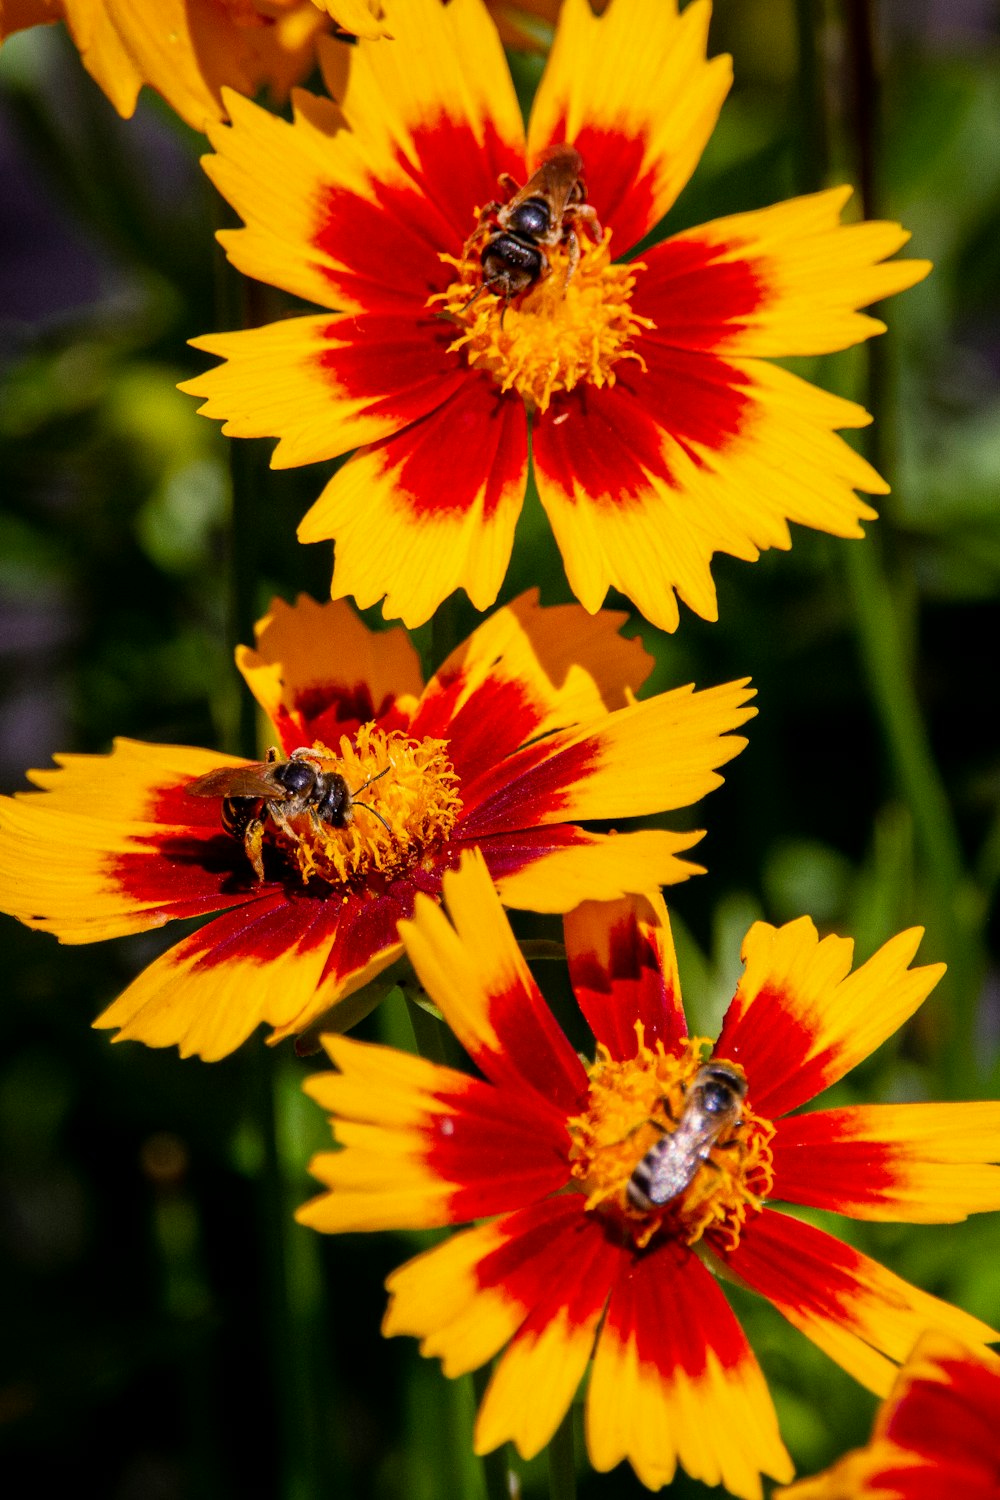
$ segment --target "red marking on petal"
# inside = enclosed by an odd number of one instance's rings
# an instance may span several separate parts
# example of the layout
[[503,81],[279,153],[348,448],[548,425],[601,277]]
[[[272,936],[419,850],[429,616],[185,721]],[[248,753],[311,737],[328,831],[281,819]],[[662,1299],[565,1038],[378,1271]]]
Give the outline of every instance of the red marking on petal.
[[[905,1182],[912,1155],[899,1146],[865,1139],[853,1140],[835,1137],[834,1126],[839,1111],[831,1119],[826,1110],[779,1120],[772,1146],[775,1179],[772,1197],[786,1202],[844,1212],[855,1212],[852,1206],[867,1200],[876,1205]],[[755,1088],[754,1106],[760,1109]],[[718,1054],[725,1055],[720,1040]]]
[[341,316],[320,329],[316,337],[330,340],[314,354],[315,365],[328,376],[337,391],[364,403],[367,416],[395,419],[400,427],[417,420],[436,409],[468,380],[468,367],[459,355],[447,351],[456,334],[454,324],[430,314],[402,317],[397,314],[363,313],[350,317]]
[[391,693],[385,694],[378,705],[374,703],[369,686],[363,682],[350,684],[332,681],[310,685],[296,692],[294,708],[279,708],[275,720],[285,752],[289,754],[296,748],[318,740],[335,751],[343,734],[353,738],[361,724],[374,722],[384,730],[407,730],[410,722]]
[[647,270],[639,275],[633,302],[635,312],[655,321],[656,330],[643,336],[642,347],[644,352],[646,340],[709,353],[745,326],[749,317],[768,301],[768,287],[758,279],[747,260],[722,260],[732,247],[709,243],[697,238],[687,239],[682,235],[645,251],[642,258]]
[[644,1044],[652,1048],[659,1040],[668,1051],[688,1035],[680,996],[672,985],[668,987],[663,974],[659,954],[649,935],[640,928],[634,909],[611,926],[606,938],[611,955],[606,968],[595,951],[569,948],[568,957],[571,980],[578,1003],[597,1041],[603,1044],[616,1062],[636,1057],[638,1049],[635,1022],[642,1022]]
[[473,843],[482,851],[491,875],[497,882],[507,875],[511,875],[532,864],[547,854],[588,842],[586,834],[574,825],[563,824],[540,828],[531,828],[491,835],[478,835],[473,839],[466,840],[461,823],[456,831],[456,842]]
[[[603,1234],[598,1221],[584,1213],[584,1198],[576,1192],[545,1200],[512,1215],[499,1226],[505,1235],[505,1242],[483,1258],[475,1269],[476,1280],[482,1290],[499,1289],[524,1308],[531,1308],[552,1296],[553,1291],[564,1284],[567,1269],[602,1247]],[[606,1288],[611,1286],[615,1258],[624,1253],[608,1246]]]
[[413,310],[415,304],[421,309],[430,295],[447,285],[448,274],[438,255],[443,249],[457,255],[462,245],[416,184],[403,189],[372,182],[370,199],[334,184],[325,184],[318,198],[312,243],[318,252],[338,263],[336,270],[318,262],[317,269],[344,295],[357,300],[362,306]]
[[492,120],[482,119],[483,140],[478,141],[465,120],[450,121],[442,115],[432,127],[414,129],[413,137],[422,189],[449,226],[453,237],[450,243],[440,243],[438,249],[457,254],[476,227],[478,211],[491,201],[505,199],[508,195],[500,188],[498,180],[501,173],[507,173],[522,183],[527,175],[523,152],[512,148],[498,134]]
[[614,1337],[620,1344],[633,1344],[640,1365],[652,1366],[673,1384],[679,1369],[696,1381],[705,1371],[711,1351],[724,1369],[737,1369],[753,1358],[740,1325],[711,1274],[688,1248],[671,1239],[663,1239],[645,1256],[632,1256],[622,1264],[612,1292],[602,1337]]
[[[1000,1375],[984,1366],[982,1360],[934,1357],[933,1364],[946,1380],[916,1378],[884,1421],[880,1435],[899,1445],[906,1453],[923,1459],[930,1467],[925,1476],[934,1489],[912,1489],[913,1496],[939,1500],[944,1496],[961,1496],[963,1500],[993,1500],[1000,1486],[1000,1457],[997,1446],[997,1428],[1000,1421]],[[879,1469],[872,1482],[884,1483],[883,1476],[895,1471]],[[902,1490],[909,1500],[911,1488]]]
[[429,1114],[425,1128],[424,1164],[443,1180],[457,1185],[450,1206],[455,1220],[489,1216],[530,1204],[563,1187],[569,1179],[568,1153],[569,1139],[562,1115],[521,1092],[513,1100],[508,1092],[470,1078],[468,1087],[459,1095],[437,1094],[443,1103],[453,1105],[459,1113]]
[[383,452],[385,468],[396,468],[394,502],[411,510],[418,521],[466,513],[475,503],[481,507],[482,520],[489,523],[511,486],[523,485],[527,464],[527,422],[521,398],[501,392],[489,378],[469,371],[465,382],[442,407],[394,437],[372,447]]
[[461,830],[463,838],[478,840],[481,836],[534,829],[540,824],[557,822],[560,810],[572,800],[573,790],[600,760],[602,749],[599,729],[592,740],[558,749],[559,735],[522,749],[486,771],[476,780],[461,787],[465,809]]
[[454,671],[445,676],[439,672],[432,680],[414,717],[412,733],[448,739],[449,759],[464,783],[471,783],[488,768],[523,744],[537,728],[541,709],[536,695],[528,691],[522,682],[505,678],[488,678],[474,689],[457,710],[455,704],[466,689],[466,680],[462,671]]
[[754,1109],[773,1119],[809,1100],[824,1089],[830,1081],[829,1065],[841,1055],[839,1041],[816,1056],[808,1057],[816,1042],[815,1029],[796,1021],[796,995],[779,986],[763,984],[752,1003],[740,1015],[734,1003],[727,1012],[715,1050],[716,1055],[738,1060],[752,1082]]
[[218,917],[187,942],[190,952],[201,948],[196,967],[209,968],[238,959],[251,959],[262,968],[287,958],[290,949],[306,950],[328,944],[340,913],[340,903],[290,895],[286,891],[273,886],[262,888],[264,892],[260,899]]

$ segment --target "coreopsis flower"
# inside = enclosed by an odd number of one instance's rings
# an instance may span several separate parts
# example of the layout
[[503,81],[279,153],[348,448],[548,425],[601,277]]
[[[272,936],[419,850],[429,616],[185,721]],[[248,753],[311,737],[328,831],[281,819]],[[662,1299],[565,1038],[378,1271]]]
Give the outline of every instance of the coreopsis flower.
[[624,615],[606,613],[593,620],[576,606],[541,608],[530,593],[485,621],[424,686],[414,650],[402,630],[372,634],[343,603],[276,603],[257,629],[257,650],[239,650],[239,669],[273,724],[269,760],[256,763],[204,749],[118,740],[111,754],[58,756],[58,769],[29,773],[40,790],[0,800],[0,909],[71,944],[140,931],[172,920],[221,913],[152,963],[95,1022],[126,1037],[214,1060],[232,1051],[263,1021],[272,1027],[271,1041],[308,1032],[336,1004],[338,1026],[349,1025],[372,999],[343,1004],[401,954],[396,922],[411,913],[416,892],[434,893],[464,847],[481,846],[505,902],[555,913],[592,898],[682,880],[700,868],[680,857],[701,835],[649,829],[612,833],[585,830],[581,822],[635,817],[688,806],[722,781],[716,770],[746,744],[728,732],[753,715],[746,680],[697,693],[686,687],[636,703],[631,696],[653,665],[639,643],[616,635]]
[[[530,463],[575,595],[592,612],[615,585],[654,623],[673,630],[680,598],[706,619],[717,615],[710,561],[715,551],[753,560],[764,547],[790,547],[789,520],[849,538],[873,512],[853,491],[885,492],[886,484],[835,432],[867,423],[866,412],[769,362],[767,356],[829,353],[884,328],[857,309],[923,278],[926,261],[885,262],[909,237],[896,223],[840,224],[849,189],[838,188],[712,222],[637,252],[689,179],[731,83],[729,58],[705,59],[709,1],[616,0],[598,17],[584,0],[566,0],[526,131],[495,27],[480,0],[412,0],[391,10],[393,44],[325,45],[320,57],[333,101],[298,93],[293,124],[231,96],[231,126],[211,127],[206,171],[246,224],[219,236],[237,269],[330,310],[193,341],[225,362],[185,385],[233,437],[279,437],[272,463],[281,468],[355,454],[338,469],[299,528],[302,541],[336,540],[332,590],[418,625],[459,586],[480,609],[494,601],[506,570]],[[527,202],[518,210],[516,189],[540,169]]]
[[826,1472],[777,1493],[786,1500],[953,1500],[995,1500],[1000,1491],[1000,1359],[992,1351],[968,1345],[934,1330],[921,1338],[878,1414],[869,1445],[846,1456]]
[[315,67],[317,39],[334,24],[374,39],[386,34],[377,0],[353,0],[0,0],[0,40],[26,27],[63,20],[87,70],[123,117],[132,117],[142,84],[149,84],[195,129],[204,129],[207,120],[224,118],[221,91],[223,84],[248,95],[265,86],[276,98],[285,98],[291,86],[306,77]]
[[474,1446],[482,1453],[509,1439],[527,1458],[550,1440],[592,1358],[586,1401],[586,1444],[598,1471],[626,1460],[653,1490],[671,1481],[678,1461],[692,1476],[757,1500],[762,1472],[787,1481],[792,1475],[763,1376],[712,1271],[757,1292],[865,1385],[884,1393],[921,1329],[931,1324],[976,1343],[996,1336],[982,1322],[916,1288],[824,1230],[777,1208],[779,1202],[866,1219],[942,1223],[1000,1203],[1000,1103],[912,1104],[798,1110],[860,1062],[916,1010],[944,967],[910,968],[921,930],[903,932],[852,973],[852,942],[818,933],[807,917],[778,928],[757,922],[743,941],[744,972],[716,1043],[687,1033],[667,913],[659,897],[582,905],[564,920],[575,997],[597,1041],[593,1063],[582,1061],[546,1006],[512,936],[481,857],[471,853],[443,884],[450,916],[421,897],[400,931],[417,975],[482,1076],[473,1076],[386,1048],[332,1036],[323,1039],[338,1072],[311,1078],[305,1089],[329,1112],[340,1151],[315,1157],[311,1170],[329,1189],[298,1212],[301,1221],[325,1232],[442,1226],[487,1218],[391,1274],[384,1333],[416,1335],[451,1377],[472,1370],[503,1350],[478,1415]]

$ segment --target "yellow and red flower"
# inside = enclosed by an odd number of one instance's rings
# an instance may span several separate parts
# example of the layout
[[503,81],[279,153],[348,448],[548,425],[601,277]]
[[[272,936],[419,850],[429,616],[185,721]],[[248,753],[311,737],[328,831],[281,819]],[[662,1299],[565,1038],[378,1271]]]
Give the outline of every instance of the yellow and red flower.
[[1000,1359],[993,1351],[967,1345],[934,1330],[921,1338],[878,1414],[869,1445],[850,1454],[826,1472],[775,1493],[787,1500],[872,1500],[995,1500],[1000,1491]]
[[[593,613],[614,585],[663,629],[677,626],[677,595],[706,619],[717,614],[710,559],[718,551],[753,560],[764,547],[790,547],[789,520],[852,537],[874,513],[853,491],[885,492],[886,484],[835,432],[870,420],[859,406],[819,390],[766,358],[841,350],[884,328],[857,309],[923,278],[926,261],[885,262],[909,237],[896,223],[839,223],[850,190],[840,187],[682,232],[622,263],[665,215],[693,171],[731,82],[729,58],[705,59],[709,0],[695,0],[679,16],[673,0],[615,0],[599,18],[584,0],[566,0],[526,133],[496,30],[481,0],[411,0],[391,12],[394,43],[325,44],[320,55],[332,100],[297,94],[293,124],[229,97],[230,127],[211,127],[206,171],[246,224],[219,236],[238,270],[331,310],[193,341],[225,362],[184,385],[234,437],[279,437],[272,464],[284,468],[356,453],[331,479],[298,531],[302,541],[337,540],[332,590],[418,625],[458,586],[482,609],[495,599],[505,573],[528,475],[529,421],[533,472],[577,598]],[[529,176],[557,143],[575,146],[598,223],[545,250],[549,271],[513,301],[483,289],[481,254],[497,218],[480,212]]]
[[292,85],[306,78],[316,65],[316,41],[336,23],[345,30],[375,39],[386,34],[376,0],[287,0],[0,0],[0,42],[15,31],[63,19],[87,69],[122,117],[131,118],[143,83],[155,88],[186,122],[198,130],[226,115],[221,96],[223,85],[249,95],[266,86],[277,99],[284,99]]
[[[331,1115],[340,1151],[315,1157],[311,1170],[329,1189],[299,1211],[299,1220],[322,1231],[429,1227],[487,1218],[392,1274],[385,1333],[415,1335],[451,1376],[473,1369],[503,1350],[478,1416],[474,1445],[482,1453],[509,1439],[528,1457],[550,1440],[592,1358],[586,1401],[587,1448],[598,1471],[627,1460],[650,1489],[670,1482],[678,1462],[693,1476],[751,1500],[761,1495],[761,1471],[786,1482],[792,1475],[762,1374],[711,1270],[768,1298],[786,1318],[867,1386],[882,1393],[928,1323],[976,1343],[996,1336],[982,1322],[924,1293],[820,1228],[772,1207],[777,1201],[864,1219],[943,1222],[1000,1205],[1000,1103],[885,1105],[796,1111],[860,1062],[916,1010],[941,974],[942,965],[910,969],[921,931],[896,936],[852,974],[852,942],[818,934],[808,917],[778,928],[757,922],[743,941],[745,971],[715,1045],[687,1034],[667,914],[659,897],[584,905],[565,918],[567,953],[577,999],[598,1045],[589,1068],[559,1028],[523,961],[481,858],[471,853],[443,883],[450,916],[422,898],[400,930],[416,972],[483,1078],[345,1037],[322,1039],[339,1072],[310,1079],[305,1088]],[[691,1156],[692,1090],[707,1059],[746,1086],[741,1111]],[[684,1149],[691,1173],[656,1205],[635,1192],[638,1166],[650,1152]]]
[[480,847],[505,902],[537,911],[566,911],[580,901],[682,880],[701,868],[680,857],[702,835],[646,829],[614,834],[586,831],[580,822],[635,817],[688,806],[721,782],[716,770],[746,743],[728,732],[753,715],[746,680],[694,694],[690,686],[636,703],[632,695],[653,665],[639,643],[616,635],[625,615],[605,613],[593,620],[577,606],[541,608],[532,592],[484,621],[423,687],[415,652],[402,630],[369,633],[344,603],[276,602],[257,630],[257,651],[240,648],[238,666],[271,722],[278,760],[308,746],[311,761],[343,778],[352,793],[371,781],[346,827],[304,812],[288,821],[234,786],[235,814],[253,815],[253,835],[227,814],[224,798],[188,794],[191,783],[223,767],[235,774],[252,763],[209,750],[118,740],[111,755],[63,755],[57,769],[29,773],[41,790],[0,802],[0,908],[73,944],[161,926],[170,920],[223,912],[150,965],[95,1023],[129,1037],[213,1059],[231,1052],[263,1021],[274,1027],[270,1040],[309,1031],[335,1003],[341,1027],[358,1014],[341,1004],[401,954],[396,922],[411,913],[416,892],[438,893],[443,873],[470,844]]

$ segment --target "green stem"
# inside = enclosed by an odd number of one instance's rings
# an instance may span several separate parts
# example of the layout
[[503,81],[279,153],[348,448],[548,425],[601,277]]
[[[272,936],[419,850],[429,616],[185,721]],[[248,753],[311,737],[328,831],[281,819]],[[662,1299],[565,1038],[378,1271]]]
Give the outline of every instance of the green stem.
[[549,1488],[550,1500],[576,1500],[576,1475],[574,1441],[574,1408],[571,1404],[549,1445],[548,1454]]
[[[482,1469],[486,1500],[510,1500],[510,1491],[509,1468],[506,1453],[506,1445],[482,1456]],[[473,1372],[470,1377],[474,1395],[476,1410],[480,1407],[485,1395],[491,1372],[487,1365]]]

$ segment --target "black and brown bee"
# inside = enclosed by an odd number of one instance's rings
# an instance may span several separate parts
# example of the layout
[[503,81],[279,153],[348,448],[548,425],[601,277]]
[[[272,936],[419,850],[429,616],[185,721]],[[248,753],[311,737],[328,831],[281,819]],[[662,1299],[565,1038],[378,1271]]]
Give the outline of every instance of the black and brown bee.
[[323,769],[324,756],[309,747],[299,747],[285,760],[272,746],[265,761],[219,768],[197,778],[184,788],[188,795],[206,798],[222,798],[221,823],[225,832],[242,843],[259,882],[264,880],[263,845],[265,829],[269,819],[291,842],[300,842],[301,836],[292,823],[306,814],[317,832],[323,826],[345,829],[353,820],[355,807],[364,808],[390,831],[387,822],[373,807],[358,800],[359,793],[390,771],[389,765],[352,792],[341,773]]
[[686,1095],[682,1112],[673,1129],[657,1125],[664,1133],[637,1163],[627,1186],[627,1200],[637,1210],[649,1212],[670,1202],[686,1190],[725,1130],[739,1126],[748,1085],[741,1072],[725,1062],[709,1062],[699,1068]]
[[524,293],[551,269],[546,250],[565,244],[567,250],[566,285],[578,267],[581,252],[577,225],[583,225],[596,244],[602,239],[602,230],[595,211],[586,201],[582,158],[573,146],[562,144],[551,147],[538,169],[521,188],[509,174],[500,174],[499,185],[511,195],[506,202],[492,201],[481,210],[478,224],[463,253],[470,254],[482,230],[490,224],[490,234],[481,252],[482,284],[465,306],[469,306],[486,290],[504,299],[501,321],[512,299]]

